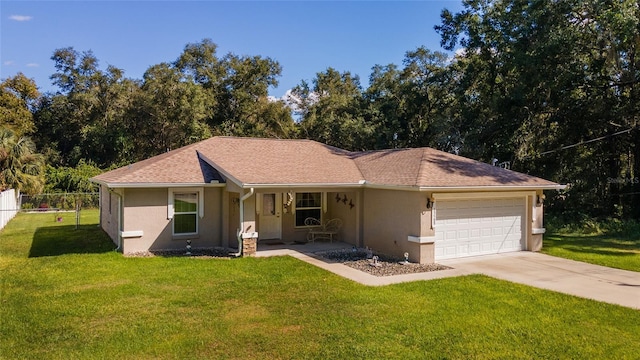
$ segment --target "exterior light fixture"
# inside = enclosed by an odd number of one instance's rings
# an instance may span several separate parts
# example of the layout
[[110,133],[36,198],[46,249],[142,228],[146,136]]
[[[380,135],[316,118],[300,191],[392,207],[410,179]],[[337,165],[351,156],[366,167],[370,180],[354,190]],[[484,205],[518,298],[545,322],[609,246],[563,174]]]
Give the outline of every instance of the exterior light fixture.
[[430,199],[432,198],[427,198],[426,207],[428,209],[430,209],[432,207],[433,203],[434,202]]

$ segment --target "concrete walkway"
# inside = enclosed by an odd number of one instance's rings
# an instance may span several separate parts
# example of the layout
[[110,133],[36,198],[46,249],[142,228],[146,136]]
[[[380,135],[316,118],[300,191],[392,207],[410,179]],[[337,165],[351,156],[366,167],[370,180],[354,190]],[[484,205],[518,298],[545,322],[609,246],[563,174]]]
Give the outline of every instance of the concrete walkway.
[[278,249],[259,251],[257,256],[270,256],[289,255],[356,282],[370,286],[380,286],[412,281],[419,281],[474,274],[482,274],[500,279],[531,286],[632,308],[640,310],[640,273],[636,272],[616,269],[525,251],[496,255],[491,255],[439,261],[438,263],[451,267],[449,270],[381,277],[374,276],[330,260],[314,255],[314,249],[283,247]]

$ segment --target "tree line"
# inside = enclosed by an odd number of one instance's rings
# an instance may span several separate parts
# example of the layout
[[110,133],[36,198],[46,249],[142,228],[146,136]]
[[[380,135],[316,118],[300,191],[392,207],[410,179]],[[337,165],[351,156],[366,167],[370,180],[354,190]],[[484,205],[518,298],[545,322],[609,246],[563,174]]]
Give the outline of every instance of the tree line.
[[[74,187],[73,173],[89,173],[87,167],[106,169],[127,164],[216,135],[312,139],[350,150],[361,150],[428,146],[487,162],[504,162],[515,170],[571,185],[567,191],[550,194],[547,200],[550,211],[574,219],[586,216],[640,218],[640,7],[636,1],[554,0],[464,0],[462,12],[441,11],[441,23],[435,27],[445,53],[421,47],[407,52],[402,63],[373,66],[366,89],[357,75],[328,68],[296,86],[283,101],[269,98],[268,87],[276,86],[283,69],[276,60],[260,56],[218,55],[216,43],[208,39],[187,45],[174,61],[150,66],[141,79],[125,78],[123,70],[113,66],[102,69],[92,51],[80,52],[72,48],[55,49],[52,57],[56,71],[50,78],[58,91],[40,95],[34,82],[20,74],[2,81],[0,104],[3,128],[0,139],[1,180],[5,185],[21,173],[7,174],[8,159],[18,157],[9,145],[32,139],[22,163],[46,165],[49,190]],[[31,191],[39,189],[34,184],[34,168],[24,167]]]

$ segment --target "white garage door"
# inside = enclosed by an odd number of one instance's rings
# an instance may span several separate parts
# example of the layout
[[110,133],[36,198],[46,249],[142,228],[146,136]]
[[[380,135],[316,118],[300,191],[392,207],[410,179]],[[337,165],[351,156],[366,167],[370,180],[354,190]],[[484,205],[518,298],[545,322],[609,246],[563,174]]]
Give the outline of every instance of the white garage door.
[[436,202],[435,225],[435,259],[446,259],[470,256],[519,251],[524,249],[524,238],[523,234],[525,214],[525,197],[517,198],[464,200],[444,200]]

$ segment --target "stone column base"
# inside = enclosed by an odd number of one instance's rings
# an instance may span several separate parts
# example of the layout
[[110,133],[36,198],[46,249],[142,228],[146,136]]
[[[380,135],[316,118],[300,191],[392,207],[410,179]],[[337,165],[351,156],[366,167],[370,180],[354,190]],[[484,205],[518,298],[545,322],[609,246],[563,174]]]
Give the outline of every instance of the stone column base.
[[257,238],[256,238],[250,237],[252,238],[244,238],[242,242],[242,256],[245,257],[252,257],[256,255],[257,247]]

